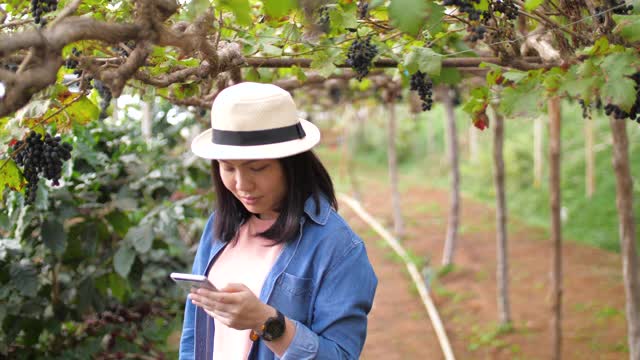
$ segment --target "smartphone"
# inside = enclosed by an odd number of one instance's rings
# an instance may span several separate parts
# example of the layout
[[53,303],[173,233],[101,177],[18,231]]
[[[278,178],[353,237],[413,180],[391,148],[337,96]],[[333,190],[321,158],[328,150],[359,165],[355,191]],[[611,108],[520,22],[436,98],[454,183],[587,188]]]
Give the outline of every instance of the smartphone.
[[206,276],[183,273],[177,273],[175,272],[170,274],[170,277],[180,286],[189,292],[193,288],[205,288],[211,290],[217,291],[217,289],[209,280]]

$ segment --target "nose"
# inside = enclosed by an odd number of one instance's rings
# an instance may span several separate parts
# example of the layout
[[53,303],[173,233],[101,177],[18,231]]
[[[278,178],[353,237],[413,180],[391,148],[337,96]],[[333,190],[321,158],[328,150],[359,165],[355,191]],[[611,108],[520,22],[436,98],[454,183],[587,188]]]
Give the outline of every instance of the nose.
[[241,171],[237,171],[235,181],[236,179],[236,191],[243,194],[250,194],[255,186],[253,181],[250,175],[245,172]]

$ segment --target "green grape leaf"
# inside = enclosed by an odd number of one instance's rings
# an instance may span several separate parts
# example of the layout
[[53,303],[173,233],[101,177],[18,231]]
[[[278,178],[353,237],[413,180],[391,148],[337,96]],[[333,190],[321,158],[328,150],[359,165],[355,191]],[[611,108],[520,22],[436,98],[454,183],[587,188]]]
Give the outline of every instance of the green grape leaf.
[[247,26],[251,25],[251,10],[250,5],[248,0],[218,0],[219,5],[226,8],[231,10],[235,16],[236,20],[238,24]]
[[469,114],[474,115],[482,111],[486,108],[488,103],[489,89],[486,87],[479,87],[474,89],[470,91],[469,97],[466,102],[463,106],[463,110]]
[[335,72],[336,66],[334,65],[332,57],[327,54],[326,52],[322,51],[317,51],[312,56],[312,60],[311,67],[315,69],[323,76],[328,76]]
[[508,87],[503,90],[500,103],[500,110],[507,116],[519,113],[537,113],[544,105],[541,100],[545,99],[542,87],[536,87],[536,81],[532,81],[517,87]]
[[443,68],[440,73],[440,75],[436,78],[434,78],[434,83],[438,84],[441,83],[452,85],[456,85],[461,81],[462,77],[461,73],[458,69],[451,67],[447,68]]
[[417,35],[425,21],[427,14],[427,5],[425,1],[421,0],[391,0],[388,8],[389,16],[394,26],[402,31],[414,36]]
[[113,228],[117,234],[123,237],[128,233],[131,223],[129,219],[125,213],[117,209],[116,209],[105,216],[106,219]]
[[619,34],[623,38],[629,42],[634,43],[640,40],[640,15],[612,15],[617,25],[613,32]]
[[272,17],[281,17],[289,13],[289,11],[296,7],[296,3],[292,0],[264,0],[263,3],[266,14]]
[[124,239],[130,244],[132,244],[138,253],[142,254],[148,252],[151,248],[153,241],[153,230],[151,224],[147,222],[136,226],[129,229]]
[[66,247],[67,237],[62,223],[54,218],[49,218],[44,221],[42,225],[41,232],[42,239],[45,246],[51,250],[56,256],[60,257],[64,252]]
[[[433,1],[429,2],[426,2],[428,9],[428,14],[425,25],[426,26],[425,30],[426,30],[431,34],[438,34],[444,31],[444,24],[445,24],[443,20],[445,16],[445,7]],[[442,36],[446,36],[444,33]]]
[[123,242],[115,254],[113,260],[114,268],[116,272],[124,278],[126,278],[129,273],[136,256],[136,254],[132,248],[127,244]]
[[615,104],[628,113],[635,101],[636,96],[635,87],[635,82],[629,78],[623,78],[615,81],[608,80],[600,89],[602,98],[606,103]]
[[32,264],[24,264],[20,262],[11,264],[10,269],[10,280],[13,286],[24,296],[32,297],[36,296],[39,285],[37,270]]
[[536,9],[541,5],[543,4],[544,0],[525,0],[525,9],[530,12]]
[[4,187],[8,187],[15,191],[22,191],[26,184],[26,180],[22,174],[20,170],[14,160],[10,158],[2,158],[0,161],[0,200],[2,200]]
[[616,81],[620,79],[628,77],[636,72],[640,62],[635,54],[628,52],[620,52],[611,54],[605,57],[601,65],[601,68],[605,75],[608,81]]
[[442,65],[442,56],[429,48],[419,47],[413,47],[404,59],[404,67],[412,74],[418,71],[418,70],[431,76],[439,76]]
[[125,297],[128,291],[129,286],[128,285],[128,281],[124,278],[114,273],[110,273],[108,279],[109,288],[113,296],[117,298],[121,302],[125,300]]

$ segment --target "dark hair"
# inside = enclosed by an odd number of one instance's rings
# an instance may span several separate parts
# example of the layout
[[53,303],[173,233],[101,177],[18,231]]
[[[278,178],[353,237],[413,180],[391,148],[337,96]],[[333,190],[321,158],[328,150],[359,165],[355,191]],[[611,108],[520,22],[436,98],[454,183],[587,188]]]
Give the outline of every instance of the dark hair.
[[[298,233],[300,224],[300,219],[304,212],[305,201],[312,195],[316,205],[316,215],[320,210],[320,197],[324,196],[334,209],[338,208],[332,181],[326,169],[315,154],[311,150],[289,157],[278,159],[282,166],[288,191],[285,195],[279,211],[279,216],[271,227],[259,235],[272,240],[276,244],[293,240]],[[218,161],[212,159],[212,169],[215,189],[217,197],[214,233],[216,237],[225,242],[233,240],[242,224],[251,214],[242,204],[224,185],[221,178]]]

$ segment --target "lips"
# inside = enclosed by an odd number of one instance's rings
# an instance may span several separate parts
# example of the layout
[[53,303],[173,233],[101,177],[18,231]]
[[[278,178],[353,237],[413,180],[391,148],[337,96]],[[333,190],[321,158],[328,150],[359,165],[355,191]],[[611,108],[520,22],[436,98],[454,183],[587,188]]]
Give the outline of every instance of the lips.
[[256,203],[261,198],[259,197],[245,197],[241,196],[240,198],[242,202],[248,205],[252,205]]

